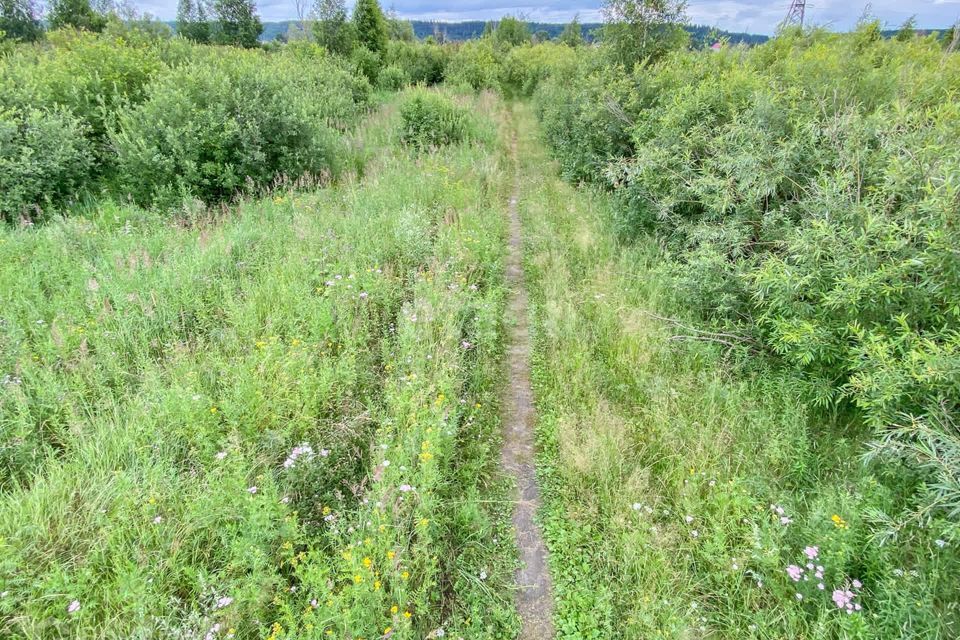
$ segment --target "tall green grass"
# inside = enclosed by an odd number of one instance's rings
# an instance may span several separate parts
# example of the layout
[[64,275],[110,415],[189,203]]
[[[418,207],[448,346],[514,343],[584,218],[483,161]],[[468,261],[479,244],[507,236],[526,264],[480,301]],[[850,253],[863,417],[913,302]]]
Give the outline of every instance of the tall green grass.
[[[329,628],[343,637],[373,637],[391,625],[400,637],[418,637],[441,626],[501,635],[514,624],[510,601],[499,594],[509,582],[512,556],[497,497],[495,380],[500,338],[503,186],[498,146],[453,146],[440,153],[416,155],[399,144],[396,108],[389,106],[365,123],[362,139],[351,144],[370,159],[366,177],[307,194],[283,192],[218,213],[201,208],[178,216],[105,201],[37,228],[4,228],[0,235],[0,623],[3,635],[31,637],[324,637]],[[487,118],[496,117],[495,103],[486,97],[475,108]]]

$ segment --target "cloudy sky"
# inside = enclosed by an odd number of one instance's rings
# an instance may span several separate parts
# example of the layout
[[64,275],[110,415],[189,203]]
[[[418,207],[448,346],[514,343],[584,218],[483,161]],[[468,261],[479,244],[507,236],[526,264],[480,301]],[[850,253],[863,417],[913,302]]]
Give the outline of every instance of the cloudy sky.
[[[402,17],[453,21],[496,18],[508,14],[525,16],[532,20],[548,22],[566,22],[578,13],[582,22],[600,21],[601,0],[470,0],[463,1],[423,0],[380,0],[385,9],[391,7]],[[692,22],[737,31],[770,34],[786,12],[791,0],[688,0],[688,14]],[[954,23],[960,16],[960,0],[871,0],[870,5],[872,14],[891,26],[897,26],[915,14],[920,27],[941,27]],[[839,30],[847,29],[855,23],[867,4],[867,0],[808,0],[807,12],[808,20]],[[282,20],[295,17],[294,0],[256,0],[263,20]],[[175,17],[177,0],[132,0],[139,8],[165,19]]]

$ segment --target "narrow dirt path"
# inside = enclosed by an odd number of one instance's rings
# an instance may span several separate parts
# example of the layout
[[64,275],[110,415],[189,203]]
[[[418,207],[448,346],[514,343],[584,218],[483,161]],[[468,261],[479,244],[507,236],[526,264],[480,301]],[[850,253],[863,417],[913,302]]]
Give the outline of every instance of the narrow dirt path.
[[515,478],[519,494],[512,517],[516,541],[522,563],[516,574],[516,603],[522,622],[520,640],[548,640],[554,636],[552,587],[547,565],[547,552],[542,536],[533,519],[540,506],[539,490],[535,475],[534,452],[534,433],[535,417],[530,367],[531,345],[528,316],[528,298],[524,280],[522,261],[522,231],[518,208],[520,185],[516,132],[513,131],[511,143],[511,153],[516,177],[509,205],[509,244],[506,265],[506,279],[511,291],[507,311],[508,334],[506,351],[508,375],[502,403],[504,440],[501,457],[504,470]]

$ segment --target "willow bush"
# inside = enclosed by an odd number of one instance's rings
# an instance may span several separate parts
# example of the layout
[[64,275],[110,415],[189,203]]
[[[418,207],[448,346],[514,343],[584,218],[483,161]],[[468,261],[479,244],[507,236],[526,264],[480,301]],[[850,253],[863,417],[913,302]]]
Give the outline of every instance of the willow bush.
[[[833,410],[853,410],[852,417],[882,430],[932,416],[955,415],[960,397],[960,230],[956,224],[960,189],[960,155],[954,143],[960,133],[960,58],[946,53],[937,37],[883,40],[876,24],[865,24],[851,34],[788,31],[757,49],[725,48],[719,52],[676,51],[655,65],[639,65],[631,72],[584,57],[576,81],[551,77],[537,91],[537,102],[548,140],[569,178],[597,183],[615,192],[619,205],[612,216],[623,240],[654,232],[669,256],[659,269],[672,281],[677,306],[738,337],[754,352],[768,353],[787,368],[812,404]],[[930,424],[953,424],[938,418]]]
[[285,53],[274,55],[234,50],[217,59],[188,64],[162,76],[147,88],[147,98],[134,108],[121,114],[111,139],[117,151],[121,191],[140,203],[173,204],[185,197],[196,197],[206,202],[224,201],[242,189],[266,187],[279,177],[328,176],[337,173],[347,153],[337,129],[353,121],[363,104],[354,96],[354,77],[346,68],[328,60],[318,47],[312,60]]
[[208,203],[229,199],[242,189],[265,186],[279,179],[332,175],[348,161],[342,135],[366,108],[370,94],[370,83],[355,74],[348,62],[329,55],[313,44],[294,43],[275,53],[189,44],[186,40],[155,37],[132,28],[99,34],[68,30],[50,32],[45,42],[18,46],[0,60],[0,166],[4,167],[0,213],[7,220],[40,220],[85,195],[105,192],[142,203],[175,204],[180,197],[198,198]]
[[90,150],[82,123],[72,115],[61,110],[46,111],[34,110],[0,110],[0,218],[15,222],[24,212],[33,217],[45,206],[62,204],[79,188],[90,169]]

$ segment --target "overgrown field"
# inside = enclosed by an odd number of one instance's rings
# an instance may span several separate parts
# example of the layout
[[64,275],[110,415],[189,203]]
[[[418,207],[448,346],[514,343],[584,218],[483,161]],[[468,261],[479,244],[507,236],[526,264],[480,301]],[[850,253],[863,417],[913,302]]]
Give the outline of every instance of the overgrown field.
[[61,28],[0,49],[0,636],[32,638],[505,639],[519,635],[510,482],[498,468],[507,292],[504,282],[507,202],[518,194],[534,339],[537,463],[559,638],[938,639],[960,636],[960,252],[960,62],[954,40],[904,31],[889,40],[868,20],[850,35],[788,28],[762,47],[691,51],[677,13],[647,24],[626,10],[585,47],[575,23],[558,42],[535,42],[520,19],[505,18],[479,40],[454,45],[414,41],[371,0],[350,21],[336,2],[300,41],[248,49],[204,45],[111,16],[97,34]]
[[880,39],[878,26],[867,22],[854,34],[788,31],[757,49],[728,48],[716,53],[675,51],[629,70],[609,62],[605,49],[580,55],[577,68],[559,62],[537,87],[536,111],[564,177],[594,185],[581,192],[543,179],[538,146],[527,134],[529,262],[539,330],[537,373],[547,532],[557,587],[562,637],[945,638],[957,636],[959,605],[960,438],[955,417],[960,398],[958,229],[960,158],[956,151],[959,59],[934,38]]
[[474,142],[424,154],[401,144],[396,100],[364,123],[362,137],[350,143],[369,156],[368,176],[314,192],[275,191],[269,198],[242,201],[224,217],[212,211],[188,217],[128,205],[100,204],[36,228],[6,228],[0,237],[0,427],[3,433],[0,511],[0,606],[3,634],[33,637],[375,637],[420,638],[441,628],[473,637],[504,636],[515,622],[507,591],[513,557],[509,532],[501,530],[500,484],[490,466],[496,460],[498,369],[501,340],[504,173],[494,123],[500,110],[495,99],[485,95],[470,103]]

